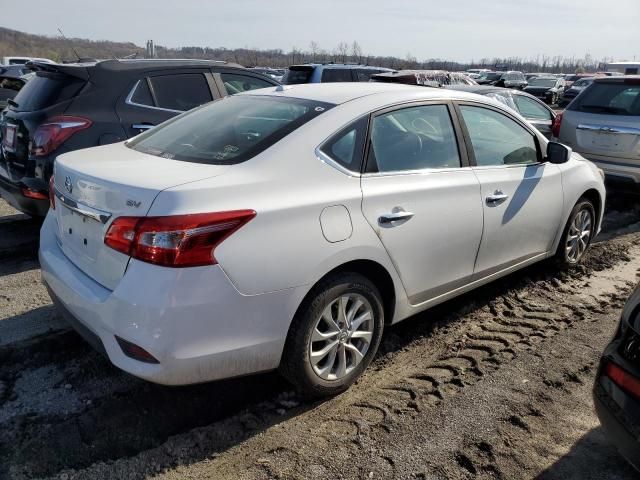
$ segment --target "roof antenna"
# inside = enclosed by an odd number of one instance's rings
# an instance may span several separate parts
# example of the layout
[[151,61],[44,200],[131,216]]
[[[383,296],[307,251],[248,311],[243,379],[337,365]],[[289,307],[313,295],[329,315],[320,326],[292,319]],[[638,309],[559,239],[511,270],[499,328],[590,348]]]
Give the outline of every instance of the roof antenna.
[[72,51],[73,51],[77,58],[79,63],[81,60],[81,58],[75,49],[72,43],[69,41],[60,28],[57,28],[58,31],[63,38],[64,39],[70,43]]

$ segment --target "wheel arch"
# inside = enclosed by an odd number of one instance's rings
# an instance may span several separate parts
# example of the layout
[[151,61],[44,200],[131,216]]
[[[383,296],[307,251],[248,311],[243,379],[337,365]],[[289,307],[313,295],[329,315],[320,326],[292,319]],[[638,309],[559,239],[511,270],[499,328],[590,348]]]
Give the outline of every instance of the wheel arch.
[[591,202],[594,206],[595,211],[596,215],[596,225],[599,225],[601,220],[602,214],[603,200],[599,192],[594,188],[590,188],[583,193],[579,198],[585,198]]
[[374,260],[366,259],[358,259],[345,262],[333,268],[317,280],[309,290],[300,303],[296,312],[304,305],[309,296],[314,290],[316,286],[328,277],[337,273],[346,272],[358,273],[369,279],[378,289],[382,298],[385,321],[385,325],[392,323],[396,307],[397,298],[396,293],[396,287],[392,276],[387,269],[381,264]]

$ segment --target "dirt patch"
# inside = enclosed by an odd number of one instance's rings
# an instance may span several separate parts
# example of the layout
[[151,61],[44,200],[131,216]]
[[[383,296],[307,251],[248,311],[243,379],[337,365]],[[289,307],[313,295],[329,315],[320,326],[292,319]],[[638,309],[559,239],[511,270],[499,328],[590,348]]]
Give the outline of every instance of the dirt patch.
[[[28,253],[14,261],[0,260],[0,478],[185,478],[533,478],[599,478],[590,474],[607,468],[621,479],[630,478],[630,472],[605,441],[592,412],[589,391],[599,352],[612,333],[620,307],[637,279],[640,234],[619,235],[632,229],[637,218],[620,210],[609,210],[605,231],[578,271],[559,271],[549,263],[538,264],[433,309],[387,330],[379,354],[367,373],[349,392],[323,403],[303,402],[275,373],[185,388],[168,388],[151,385],[120,372],[92,350],[60,320],[39,283],[36,257]],[[602,465],[600,470],[583,468],[569,459],[591,451]]]

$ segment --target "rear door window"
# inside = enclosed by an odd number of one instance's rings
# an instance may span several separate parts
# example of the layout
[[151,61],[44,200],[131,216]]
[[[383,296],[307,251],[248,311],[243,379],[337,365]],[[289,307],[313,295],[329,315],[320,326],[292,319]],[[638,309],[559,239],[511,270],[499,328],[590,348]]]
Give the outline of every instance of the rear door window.
[[456,168],[461,166],[456,137],[447,105],[424,105],[414,107],[404,108],[375,116],[371,124],[371,144],[367,166],[367,172],[394,172],[427,169]]
[[134,92],[131,98],[131,102],[139,105],[150,106],[154,106],[153,98],[146,78],[142,78],[137,84]]
[[56,104],[70,99],[77,95],[85,84],[82,80],[70,76],[59,74],[51,74],[44,72],[38,72],[18,93],[13,101],[18,104],[17,111],[33,111],[43,109]]
[[359,82],[368,82],[373,74],[380,73],[382,73],[378,70],[368,69],[354,69],[355,77],[356,75],[356,80]]
[[332,68],[328,68],[323,70],[321,78],[321,83],[346,82],[353,82],[352,76],[351,69]]
[[156,101],[156,106],[162,108],[178,111],[186,111],[213,100],[209,86],[204,75],[200,73],[187,73],[183,74],[165,75],[160,76],[150,77],[151,84]]
[[570,106],[568,110],[575,110],[588,113],[597,113],[615,115],[640,116],[640,84],[616,83],[603,83],[595,82],[582,92]]
[[220,74],[226,90],[229,95],[262,88],[273,87],[274,85],[268,81],[247,75],[226,73],[222,73]]

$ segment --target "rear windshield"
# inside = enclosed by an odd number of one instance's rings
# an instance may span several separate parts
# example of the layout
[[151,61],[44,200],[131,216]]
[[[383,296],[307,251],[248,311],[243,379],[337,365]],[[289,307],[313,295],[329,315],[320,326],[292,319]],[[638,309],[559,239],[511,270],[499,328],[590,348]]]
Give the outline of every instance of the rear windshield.
[[618,115],[636,116],[640,116],[640,84],[616,83],[601,83],[595,82],[583,91],[571,105],[569,109],[589,113],[598,113]]
[[81,89],[86,82],[66,75],[38,72],[19,92],[13,101],[19,106],[15,107],[18,111],[30,111],[39,110],[73,98]]
[[197,163],[222,165],[240,163],[257,155],[299,127],[332,107],[332,104],[301,99],[264,96],[236,95],[213,102],[179,116],[136,137],[127,143],[128,147],[141,152],[166,158]]
[[281,83],[290,85],[295,84],[302,84],[309,83],[314,69],[314,67],[310,66],[305,66],[301,67],[290,67],[286,72]]

